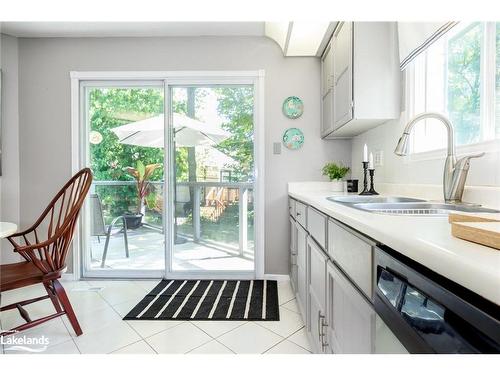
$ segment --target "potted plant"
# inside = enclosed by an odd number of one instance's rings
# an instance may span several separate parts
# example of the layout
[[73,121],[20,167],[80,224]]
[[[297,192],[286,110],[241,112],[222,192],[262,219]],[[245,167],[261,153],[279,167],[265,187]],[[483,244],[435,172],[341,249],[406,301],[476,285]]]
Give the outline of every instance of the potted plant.
[[127,223],[127,228],[134,229],[138,228],[142,223],[142,219],[145,213],[145,199],[151,191],[151,186],[149,179],[155,170],[161,167],[161,164],[153,164],[145,165],[141,160],[137,161],[136,167],[127,167],[123,169],[135,179],[136,183],[138,203],[136,212],[131,214],[124,215]]
[[349,172],[350,168],[342,165],[343,164],[338,164],[331,162],[324,165],[322,169],[323,175],[327,176],[332,182],[332,190],[336,192],[344,192],[344,185],[342,180],[346,175]]

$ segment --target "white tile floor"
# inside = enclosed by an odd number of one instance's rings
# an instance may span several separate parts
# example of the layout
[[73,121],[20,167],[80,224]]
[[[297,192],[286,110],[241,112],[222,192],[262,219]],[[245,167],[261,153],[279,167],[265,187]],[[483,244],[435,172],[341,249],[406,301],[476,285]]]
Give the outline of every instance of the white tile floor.
[[[189,353],[205,354],[212,353],[257,353],[280,354],[301,354],[310,353],[310,347],[302,319],[298,312],[293,293],[289,282],[279,282],[280,322],[204,321],[123,321],[122,317],[134,307],[159,281],[79,281],[77,282],[63,282],[81,325],[84,334],[77,338],[66,317],[59,318],[19,334],[34,337],[46,336],[49,340],[49,345],[42,353],[58,354],[89,353],[144,354]],[[42,290],[36,286],[2,293],[2,305],[42,294]],[[50,301],[45,300],[28,306],[27,309],[33,317],[46,315],[54,311]],[[6,330],[23,322],[16,311],[11,310],[0,314],[1,327]],[[26,353],[6,344],[0,351],[3,354]],[[100,286],[104,288],[98,292],[84,290],[91,286]]]

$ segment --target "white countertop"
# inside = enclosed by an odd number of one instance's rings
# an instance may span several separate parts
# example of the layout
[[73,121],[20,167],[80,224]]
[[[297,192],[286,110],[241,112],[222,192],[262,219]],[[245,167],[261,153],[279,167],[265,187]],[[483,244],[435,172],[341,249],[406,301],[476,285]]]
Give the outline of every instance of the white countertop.
[[400,216],[367,212],[352,208],[342,204],[329,201],[327,197],[337,195],[347,195],[343,193],[334,193],[326,187],[325,183],[289,183],[288,188],[289,195],[316,208],[329,216],[338,220],[381,243],[386,245],[443,276],[455,282],[493,302],[500,306],[500,251],[456,238],[451,235],[451,228],[447,217],[430,217]]
[[0,238],[5,238],[15,233],[17,229],[17,225],[13,223],[5,222],[0,222]]

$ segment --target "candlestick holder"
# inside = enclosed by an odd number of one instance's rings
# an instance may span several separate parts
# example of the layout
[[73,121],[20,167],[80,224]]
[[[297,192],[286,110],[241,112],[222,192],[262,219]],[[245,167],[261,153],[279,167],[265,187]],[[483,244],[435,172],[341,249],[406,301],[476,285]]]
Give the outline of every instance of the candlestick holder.
[[363,166],[363,177],[364,175],[363,182],[363,189],[361,193],[358,194],[360,195],[372,195],[368,189],[368,175],[367,177],[368,165],[369,163],[365,161],[362,162]]
[[369,193],[372,195],[378,195],[380,194],[376,192],[374,188],[374,169],[369,169],[370,181],[370,188]]

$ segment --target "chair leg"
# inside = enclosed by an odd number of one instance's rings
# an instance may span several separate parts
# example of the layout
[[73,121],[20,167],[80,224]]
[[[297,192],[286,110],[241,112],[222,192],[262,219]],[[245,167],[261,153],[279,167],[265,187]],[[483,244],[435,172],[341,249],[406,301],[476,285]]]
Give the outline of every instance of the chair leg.
[[54,279],[53,284],[56,296],[62,305],[65,312],[77,336],[79,336],[83,333],[79,323],[70,302],[64,289],[60,282]]
[[46,290],[48,295],[52,302],[56,311],[56,312],[60,312],[64,311],[62,309],[55,293],[54,286],[53,286],[51,281],[45,281],[47,282],[43,282],[43,284]]
[[122,216],[123,226],[124,237],[125,251],[126,257],[129,258],[128,238],[127,233],[127,226],[126,219],[123,217]]
[[101,268],[104,268],[107,254],[110,239],[111,231],[111,227],[106,234],[106,239],[103,252],[101,263]]

